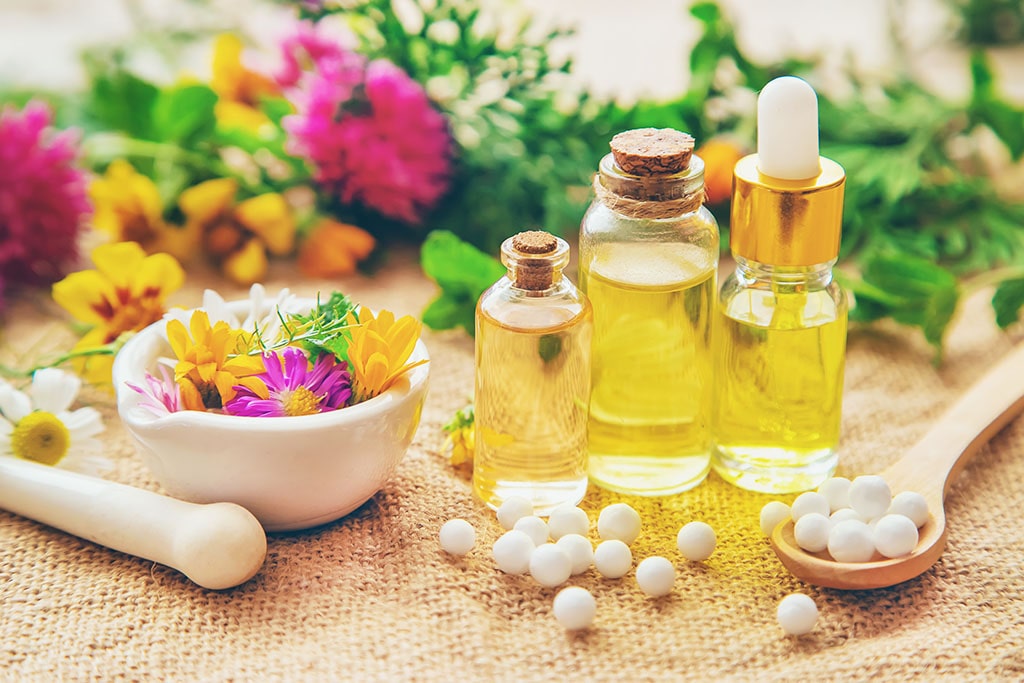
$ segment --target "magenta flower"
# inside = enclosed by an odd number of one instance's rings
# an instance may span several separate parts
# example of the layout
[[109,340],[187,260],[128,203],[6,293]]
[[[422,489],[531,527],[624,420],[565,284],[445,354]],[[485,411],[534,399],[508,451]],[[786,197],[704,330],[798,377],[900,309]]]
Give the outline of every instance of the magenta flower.
[[[354,86],[362,80],[366,60],[361,55],[347,50],[333,38],[322,34],[317,24],[305,21],[298,23],[295,34],[285,39],[280,46],[283,63],[274,76],[276,82],[284,90],[298,86],[304,75],[319,70],[327,62],[339,63],[350,76],[347,80]],[[351,89],[343,98],[350,97]]]
[[308,415],[335,410],[344,406],[351,396],[351,377],[346,364],[327,354],[320,356],[312,366],[304,352],[294,347],[286,347],[281,355],[273,351],[263,354],[263,360],[266,372],[256,375],[266,386],[265,396],[243,386],[236,386],[237,395],[224,406],[225,412],[233,415],[261,417]]
[[0,109],[0,295],[5,283],[43,284],[59,280],[78,257],[77,238],[84,219],[90,211],[84,173],[73,164],[77,155],[75,132],[67,131],[55,134],[51,131],[52,113],[46,104],[31,101],[19,112],[11,108]]
[[159,369],[162,378],[158,378],[147,372],[144,379],[146,386],[141,387],[131,382],[126,382],[127,386],[143,396],[145,400],[139,401],[139,406],[145,408],[158,417],[179,411],[183,409],[180,392],[180,388],[168,367],[160,364]]
[[298,113],[285,118],[284,126],[289,135],[289,151],[307,159],[314,168],[314,177],[323,188],[345,203],[360,202],[383,215],[416,225],[447,190],[451,172],[452,142],[445,117],[434,108],[421,86],[390,62],[379,60],[363,65],[351,53],[343,52],[333,58],[322,51],[299,89],[291,93]]

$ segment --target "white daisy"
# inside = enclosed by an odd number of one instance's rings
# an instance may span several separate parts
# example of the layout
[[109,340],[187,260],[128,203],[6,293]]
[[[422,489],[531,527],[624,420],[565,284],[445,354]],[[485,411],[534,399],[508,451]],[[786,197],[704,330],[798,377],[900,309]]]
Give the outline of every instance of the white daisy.
[[25,393],[0,380],[0,455],[17,457],[97,476],[111,470],[113,466],[110,460],[99,454],[100,442],[94,437],[105,429],[97,409],[89,407],[69,410],[81,387],[81,379],[75,375],[56,368],[47,368],[35,372],[30,386]]
[[[232,329],[239,329],[249,332],[257,330],[267,343],[272,343],[278,340],[281,330],[281,316],[287,317],[292,314],[308,312],[308,306],[286,288],[280,290],[276,297],[269,299],[263,284],[256,283],[251,286],[246,313],[244,319],[232,313],[224,299],[218,292],[210,289],[205,290],[202,304],[198,309],[206,312],[212,325],[220,321],[227,322]],[[177,319],[188,328],[193,310],[175,309],[164,314],[164,320]]]

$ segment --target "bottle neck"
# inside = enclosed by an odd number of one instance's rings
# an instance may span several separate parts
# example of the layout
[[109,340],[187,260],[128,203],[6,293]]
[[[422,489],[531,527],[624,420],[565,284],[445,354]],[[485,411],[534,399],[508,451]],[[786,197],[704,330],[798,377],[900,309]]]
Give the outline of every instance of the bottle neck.
[[517,295],[527,297],[543,297],[555,295],[561,293],[569,286],[569,282],[563,278],[563,268],[552,268],[541,274],[541,282],[550,277],[550,284],[542,289],[531,283],[537,280],[530,273],[520,272],[518,264],[508,264],[507,275],[508,285]]
[[808,266],[781,266],[766,264],[742,257],[735,256],[736,268],[735,273],[738,280],[747,283],[770,283],[774,285],[791,286],[796,287],[801,286],[811,289],[824,289],[832,283],[833,277],[833,266],[837,263],[835,259],[826,262]]

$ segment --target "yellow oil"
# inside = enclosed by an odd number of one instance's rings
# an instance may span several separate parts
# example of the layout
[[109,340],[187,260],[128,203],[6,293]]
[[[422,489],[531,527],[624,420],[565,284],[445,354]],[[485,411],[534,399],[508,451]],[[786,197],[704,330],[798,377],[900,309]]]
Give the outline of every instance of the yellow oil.
[[712,362],[709,343],[712,309],[715,293],[715,253],[692,245],[656,243],[599,245],[581,267],[581,286],[592,302],[595,317],[589,430],[590,478],[604,488],[636,495],[665,495],[686,490],[702,482],[709,470],[709,397]]
[[474,491],[486,504],[495,509],[513,494],[533,500],[535,513],[545,515],[561,503],[579,503],[587,490],[587,402],[590,389],[589,358],[591,339],[591,311],[588,306],[567,321],[565,309],[538,309],[522,312],[522,327],[499,321],[487,311],[478,307],[476,392],[475,397],[476,431],[476,453],[474,459]]
[[716,353],[712,427],[715,443],[712,466],[725,479],[745,489],[771,493],[797,492],[815,488],[836,470],[847,327],[845,301],[826,292],[745,290],[723,304],[716,318],[715,337]]

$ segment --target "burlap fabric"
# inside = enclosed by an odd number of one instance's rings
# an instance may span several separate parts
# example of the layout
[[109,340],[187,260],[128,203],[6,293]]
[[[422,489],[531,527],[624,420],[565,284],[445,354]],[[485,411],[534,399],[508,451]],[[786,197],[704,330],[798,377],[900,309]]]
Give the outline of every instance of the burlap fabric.
[[[111,680],[237,681],[488,680],[933,680],[1021,680],[1024,676],[1024,540],[1020,520],[1024,502],[1024,421],[1009,427],[968,467],[948,498],[949,545],[940,563],[920,578],[890,589],[850,593],[809,587],[788,575],[758,532],[757,511],[768,498],[740,491],[712,477],[694,491],[661,500],[628,499],[644,516],[644,531],[633,547],[637,558],[660,553],[676,561],[679,577],[673,595],[653,601],[639,592],[632,573],[619,580],[602,580],[591,571],[571,581],[593,591],[600,607],[591,631],[568,635],[550,615],[554,590],[496,571],[488,550],[500,531],[492,515],[472,497],[470,484],[441,455],[441,426],[472,394],[473,344],[464,333],[424,333],[432,358],[431,388],[418,435],[392,482],[349,517],[312,531],[270,537],[268,561],[253,581],[230,591],[202,590],[171,569],[117,553],[6,513],[0,513],[0,678],[6,681]],[[949,339],[946,362],[937,370],[919,336],[885,325],[851,335],[846,385],[841,474],[852,475],[880,470],[919,437],[961,391],[1010,349],[1015,338],[996,332],[983,295],[971,300]],[[302,282],[287,270],[273,273],[272,287],[288,284],[304,295],[339,285],[365,304],[417,315],[433,293],[409,254],[396,254],[375,279],[353,278],[337,283]],[[54,308],[43,297],[14,303],[4,328],[5,346],[31,353],[65,344]],[[118,466],[110,478],[155,490],[104,393],[85,396],[103,409],[109,428],[103,438]],[[784,637],[774,618],[777,601],[796,589],[812,595],[822,611],[817,629],[803,638]],[[719,533],[719,549],[706,563],[686,564],[675,549],[675,530],[693,518],[708,521]],[[463,560],[440,552],[436,532],[445,519],[467,518],[478,528],[478,546]],[[190,275],[189,289],[174,298],[179,304],[196,305],[205,277]],[[600,506],[620,498],[592,489],[583,504],[594,521]]]

